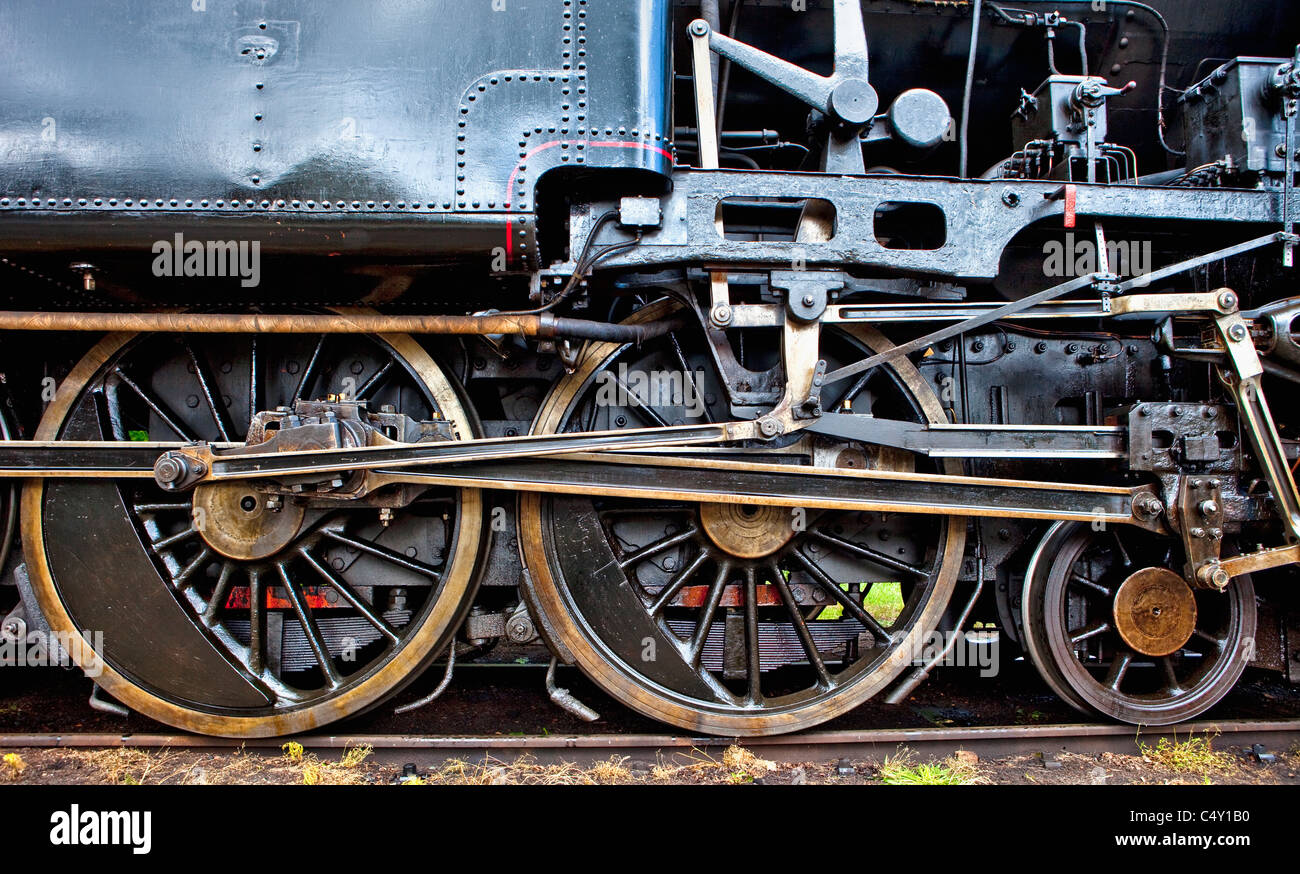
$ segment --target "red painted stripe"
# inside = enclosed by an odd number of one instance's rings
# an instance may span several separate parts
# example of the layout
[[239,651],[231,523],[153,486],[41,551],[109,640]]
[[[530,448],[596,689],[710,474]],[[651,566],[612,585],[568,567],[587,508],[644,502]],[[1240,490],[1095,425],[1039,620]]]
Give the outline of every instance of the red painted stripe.
[[1077,218],[1076,214],[1077,194],[1077,189],[1075,185],[1071,184],[1065,185],[1064,206],[1064,227],[1068,229],[1075,227]]

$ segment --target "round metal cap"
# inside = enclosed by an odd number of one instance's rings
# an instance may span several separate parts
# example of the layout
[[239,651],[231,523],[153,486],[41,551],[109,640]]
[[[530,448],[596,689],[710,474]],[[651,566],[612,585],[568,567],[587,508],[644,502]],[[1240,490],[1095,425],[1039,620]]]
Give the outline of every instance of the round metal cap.
[[1197,606],[1193,590],[1180,575],[1167,569],[1151,567],[1135,572],[1119,586],[1113,606],[1113,615],[1118,633],[1131,648],[1144,655],[1158,657],[1169,655],[1181,649],[1191,637],[1196,627]]

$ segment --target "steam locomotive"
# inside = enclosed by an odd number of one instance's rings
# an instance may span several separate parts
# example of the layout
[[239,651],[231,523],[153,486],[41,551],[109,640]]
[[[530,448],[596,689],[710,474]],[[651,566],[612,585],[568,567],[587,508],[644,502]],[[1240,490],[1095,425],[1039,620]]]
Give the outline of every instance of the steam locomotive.
[[596,714],[553,681],[557,664],[573,665],[627,708],[689,731],[743,737],[812,727],[875,697],[898,702],[973,637],[1027,656],[1053,692],[1082,712],[1149,726],[1188,720],[1217,703],[1251,666],[1300,682],[1300,527],[1296,244],[1300,24],[1284,2],[803,0],[315,0],[9,0],[0,11],[0,305],[1,643],[13,662],[36,640],[95,679],[99,707],[125,707],[187,731],[245,737],[298,733],[384,705],[424,672],[520,651],[549,664],[551,698],[585,719]]

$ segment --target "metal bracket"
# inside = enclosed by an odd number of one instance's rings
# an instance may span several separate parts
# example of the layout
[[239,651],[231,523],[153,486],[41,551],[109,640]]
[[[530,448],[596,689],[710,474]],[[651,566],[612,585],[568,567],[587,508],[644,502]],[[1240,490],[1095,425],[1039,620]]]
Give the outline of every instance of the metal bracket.
[[1186,577],[1194,584],[1209,588],[1224,589],[1231,578],[1219,565],[1225,514],[1220,481],[1215,477],[1181,477],[1177,497],[1177,520],[1187,557]]
[[1239,457],[1235,447],[1223,445],[1220,434],[1235,433],[1235,422],[1228,408],[1221,405],[1185,403],[1143,403],[1133,407],[1128,416],[1128,451],[1131,470],[1176,473],[1190,463],[1201,473],[1225,473],[1237,469]]
[[833,273],[827,274],[803,271],[772,271],[770,284],[773,289],[787,292],[787,314],[799,322],[815,322],[822,318],[825,313],[832,293],[844,288],[845,282],[842,274]]

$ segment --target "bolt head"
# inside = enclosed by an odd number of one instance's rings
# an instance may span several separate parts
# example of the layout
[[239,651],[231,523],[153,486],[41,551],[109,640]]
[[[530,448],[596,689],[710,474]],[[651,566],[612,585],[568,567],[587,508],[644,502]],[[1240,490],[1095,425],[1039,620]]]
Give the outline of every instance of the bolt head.
[[839,119],[849,125],[864,125],[874,117],[879,106],[879,99],[873,87],[865,81],[856,79],[847,79],[836,86],[830,96],[830,108]]
[[178,459],[170,456],[163,456],[155,466],[155,477],[160,483],[169,484],[176,482],[183,474],[184,468]]
[[1231,579],[1227,572],[1220,565],[1209,565],[1201,569],[1198,575],[1202,581],[1211,585],[1218,589],[1226,588]]

